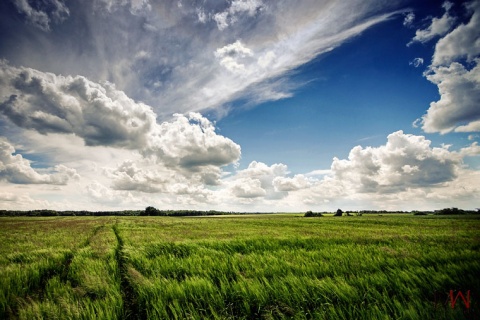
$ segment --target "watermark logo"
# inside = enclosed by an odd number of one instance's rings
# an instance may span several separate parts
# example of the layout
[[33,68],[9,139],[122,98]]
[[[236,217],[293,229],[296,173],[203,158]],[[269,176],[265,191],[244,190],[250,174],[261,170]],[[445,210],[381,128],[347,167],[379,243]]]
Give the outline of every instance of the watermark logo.
[[459,297],[460,297],[463,302],[466,309],[470,309],[470,291],[469,289],[466,293],[466,298],[463,294],[462,291],[458,291],[454,299],[454,290],[450,290],[449,295],[451,308],[454,309],[457,301]]

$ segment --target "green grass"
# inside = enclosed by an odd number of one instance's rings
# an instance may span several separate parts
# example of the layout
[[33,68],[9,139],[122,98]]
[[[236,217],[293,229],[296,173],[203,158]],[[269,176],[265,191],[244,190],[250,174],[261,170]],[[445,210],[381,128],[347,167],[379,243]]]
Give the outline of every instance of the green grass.
[[[93,319],[284,319],[472,319],[479,317],[480,299],[480,220],[474,216],[444,217],[401,215],[307,218],[291,215],[261,215],[218,217],[136,217],[0,218],[0,225],[0,290],[0,318],[40,319],[51,318]],[[450,290],[466,292],[470,289],[471,307],[467,310],[460,298],[453,310],[446,302]]]

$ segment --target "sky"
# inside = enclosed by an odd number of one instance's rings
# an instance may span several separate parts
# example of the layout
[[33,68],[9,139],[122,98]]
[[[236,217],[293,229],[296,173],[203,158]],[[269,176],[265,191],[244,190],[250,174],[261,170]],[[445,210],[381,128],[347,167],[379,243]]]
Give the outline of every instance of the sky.
[[434,210],[453,206],[471,210],[480,206],[480,0],[461,1],[413,0],[177,0],[6,0],[0,2],[0,209],[109,210],[143,209],[148,206],[164,209],[218,210],[244,212],[288,212],[350,210]]

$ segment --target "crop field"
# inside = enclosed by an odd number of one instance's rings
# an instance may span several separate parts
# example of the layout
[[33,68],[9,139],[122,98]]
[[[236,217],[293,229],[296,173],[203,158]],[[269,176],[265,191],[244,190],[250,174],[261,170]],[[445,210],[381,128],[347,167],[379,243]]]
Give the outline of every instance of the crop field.
[[28,217],[0,218],[0,319],[341,319],[480,319],[480,218],[472,215],[452,217],[400,215],[304,218],[298,214],[205,217],[59,217],[37,218]]

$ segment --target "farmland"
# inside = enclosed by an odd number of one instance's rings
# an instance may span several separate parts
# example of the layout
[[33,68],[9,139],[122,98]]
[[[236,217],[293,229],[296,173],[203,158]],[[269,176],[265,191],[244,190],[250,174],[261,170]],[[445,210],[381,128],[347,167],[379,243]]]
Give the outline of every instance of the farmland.
[[[28,217],[0,218],[0,318],[15,319],[67,318],[78,319],[276,319],[479,319],[480,302],[480,219],[476,216],[423,216],[401,215],[305,218],[299,214],[205,217]],[[452,309],[449,298],[450,289],[456,294],[470,292],[468,308],[460,297]]]

